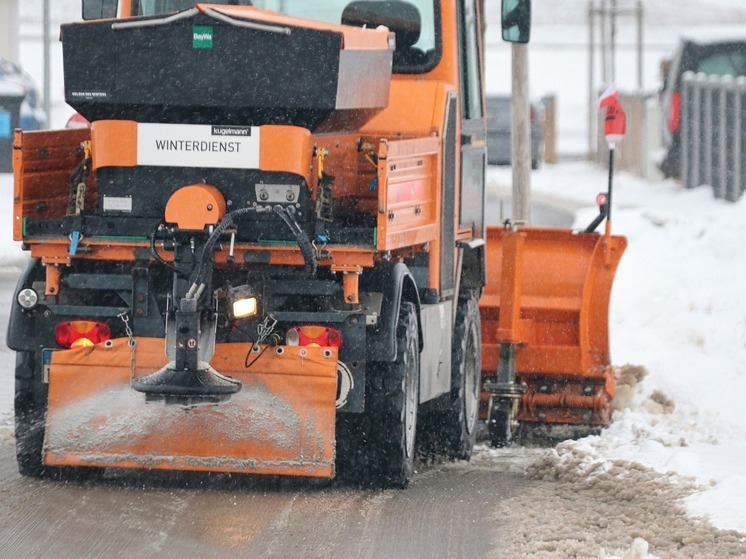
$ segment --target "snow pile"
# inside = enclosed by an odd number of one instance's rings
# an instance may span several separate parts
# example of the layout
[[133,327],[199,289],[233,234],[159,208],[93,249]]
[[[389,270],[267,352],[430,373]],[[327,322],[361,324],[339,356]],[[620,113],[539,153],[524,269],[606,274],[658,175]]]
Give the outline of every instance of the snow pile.
[[619,555],[623,551],[617,550],[615,555],[607,555],[603,550],[599,555],[599,559],[657,559],[656,556],[649,554],[649,543],[642,538],[636,538],[628,550]]
[[[536,484],[536,491],[562,497],[548,502],[562,502],[562,509],[545,514],[545,527],[533,526],[536,533],[530,543],[523,543],[525,556],[566,557],[578,552],[580,558],[595,543],[603,548],[599,557],[743,557],[746,547],[742,534],[731,530],[717,530],[706,521],[690,518],[680,503],[697,488],[694,480],[672,473],[658,473],[641,464],[613,458],[595,443],[599,437],[591,437],[584,440],[561,443],[528,468],[527,474]],[[588,531],[563,534],[561,525],[587,525]],[[587,510],[587,503],[595,503],[595,509]],[[603,549],[615,549],[610,556]],[[584,543],[576,550],[576,542]],[[647,555],[648,549],[656,555]],[[626,552],[619,551],[628,547]]]
[[[594,445],[594,437],[582,441],[566,442],[547,452],[527,468],[528,483],[500,504],[494,512],[495,521],[518,529],[508,543],[505,556],[538,559],[557,559],[571,557],[592,559],[655,558],[743,557],[746,552],[746,543],[738,532],[719,530],[705,521],[689,517],[681,504],[683,499],[695,489],[696,483],[691,479],[676,475],[656,472],[642,464],[616,459]],[[508,449],[482,451],[498,463],[513,452]]]
[[[618,377],[617,386],[618,390],[613,402],[614,413],[612,426],[604,432],[603,443],[610,447],[618,448],[627,445],[655,450],[662,448],[674,449],[685,448],[694,443],[717,444],[718,440],[710,431],[702,427],[686,414],[675,413],[675,402],[661,390],[657,389],[648,392],[639,384],[647,374],[647,369],[637,366],[624,366],[617,370]],[[685,475],[696,475],[690,468],[686,472],[680,468],[676,471]],[[686,465],[682,461],[680,466]]]

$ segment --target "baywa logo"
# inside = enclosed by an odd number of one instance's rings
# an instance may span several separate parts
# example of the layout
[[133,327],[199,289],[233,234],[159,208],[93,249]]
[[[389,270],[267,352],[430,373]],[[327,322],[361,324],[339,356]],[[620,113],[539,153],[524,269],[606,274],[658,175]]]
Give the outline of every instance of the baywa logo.
[[211,49],[213,46],[213,26],[193,26],[193,48],[198,49]]

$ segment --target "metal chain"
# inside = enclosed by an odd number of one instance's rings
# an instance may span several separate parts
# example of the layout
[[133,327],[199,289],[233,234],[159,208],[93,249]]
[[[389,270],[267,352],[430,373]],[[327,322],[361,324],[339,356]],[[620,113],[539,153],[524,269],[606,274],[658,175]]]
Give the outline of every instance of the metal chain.
[[270,313],[265,317],[264,321],[257,326],[257,340],[255,345],[261,344],[273,331],[278,322]]
[[278,322],[270,313],[265,318],[263,322],[257,325],[257,339],[252,345],[250,352],[252,352],[271,335]]
[[133,332],[130,326],[127,311],[122,311],[118,316],[124,324],[126,333],[128,338],[128,343],[130,350],[130,386],[133,383],[135,374],[135,341]]

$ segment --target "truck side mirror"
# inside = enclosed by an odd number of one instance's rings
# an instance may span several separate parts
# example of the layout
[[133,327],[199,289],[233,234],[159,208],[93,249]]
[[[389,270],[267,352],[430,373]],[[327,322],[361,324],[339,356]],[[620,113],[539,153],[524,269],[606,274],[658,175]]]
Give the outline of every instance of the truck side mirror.
[[115,18],[117,15],[118,0],[83,0],[82,7],[82,18],[85,20],[89,20],[111,18]]
[[505,41],[516,43],[527,43],[530,37],[531,23],[531,0],[502,0],[502,36]]

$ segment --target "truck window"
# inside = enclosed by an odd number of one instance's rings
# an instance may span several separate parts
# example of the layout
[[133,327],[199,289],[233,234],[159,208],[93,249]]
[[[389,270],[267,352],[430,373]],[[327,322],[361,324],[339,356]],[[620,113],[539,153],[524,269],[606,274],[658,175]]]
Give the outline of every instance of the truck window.
[[702,58],[697,65],[696,72],[701,72],[710,75],[725,76],[723,75],[738,76],[743,75],[746,70],[746,53],[741,51],[738,47],[729,52],[724,47],[723,52],[718,52]]
[[430,70],[437,62],[439,51],[438,44],[439,40],[436,30],[436,0],[320,0],[312,2],[305,0],[255,0],[252,5],[297,17],[327,22],[369,27],[386,26],[397,34],[397,44],[393,62],[393,71],[399,73],[418,73]]
[[[147,16],[170,13],[176,12],[192,8],[195,4],[197,0],[137,0],[132,3],[132,15],[143,15]],[[220,3],[235,5],[250,5],[253,3],[249,0],[233,0]]]
[[[252,5],[257,7],[282,13],[289,16],[337,24],[341,23],[363,27],[377,27],[383,24],[397,34],[397,45],[393,62],[393,71],[399,73],[419,73],[428,71],[434,67],[439,57],[439,38],[436,32],[436,0],[252,0],[233,0],[220,2],[227,5]],[[143,15],[148,16],[175,12],[188,9],[194,6],[196,0],[135,0],[133,4],[133,15]]]
[[460,6],[459,23],[461,28],[459,34],[461,58],[461,78],[462,92],[461,101],[463,117],[467,119],[477,119],[483,117],[482,102],[482,92],[478,36],[477,15],[476,11],[475,0],[460,0]]

